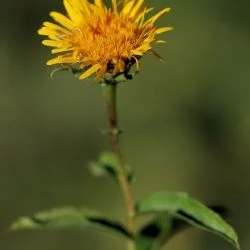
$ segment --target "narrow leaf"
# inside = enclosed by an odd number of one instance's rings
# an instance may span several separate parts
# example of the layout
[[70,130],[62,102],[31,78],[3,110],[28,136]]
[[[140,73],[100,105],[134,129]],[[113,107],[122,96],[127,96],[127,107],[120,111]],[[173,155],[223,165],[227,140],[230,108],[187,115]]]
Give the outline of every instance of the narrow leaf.
[[[90,162],[88,166],[91,173],[97,177],[110,176],[117,182],[119,182],[119,170],[117,160],[115,155],[111,152],[102,152],[97,162]],[[127,164],[126,168],[127,172],[127,177],[129,182],[132,182],[134,178],[131,168]]]
[[[179,218],[174,215],[167,212],[162,212],[149,222],[142,227],[138,232],[136,236],[136,242],[137,250],[158,250],[166,243],[175,235],[180,232],[190,227],[191,225]],[[227,217],[227,209],[221,206],[210,206],[209,208],[221,215],[223,217]]]
[[40,212],[34,215],[30,216],[25,216],[18,219],[10,226],[10,230],[13,231],[28,229],[88,229],[92,229],[98,231],[104,232],[109,234],[113,233],[128,237],[130,238],[131,236],[123,225],[118,222],[108,218],[104,217],[98,213],[91,210],[81,209],[77,209],[73,207],[64,207],[60,208],[56,208],[51,210]]
[[178,218],[190,224],[216,234],[224,238],[232,244],[238,249],[240,249],[238,238],[233,228],[224,221],[221,216],[216,213],[198,201],[192,198],[185,193],[175,192],[159,192],[149,196],[137,204],[137,209],[138,213],[157,212],[167,212],[176,218]]

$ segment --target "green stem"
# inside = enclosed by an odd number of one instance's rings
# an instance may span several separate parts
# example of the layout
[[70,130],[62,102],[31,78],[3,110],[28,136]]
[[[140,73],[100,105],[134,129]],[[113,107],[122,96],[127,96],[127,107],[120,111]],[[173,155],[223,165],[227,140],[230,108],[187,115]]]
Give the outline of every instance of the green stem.
[[[134,207],[134,200],[132,191],[129,183],[127,178],[127,174],[120,148],[119,140],[119,136],[120,132],[118,126],[117,114],[116,105],[116,90],[117,84],[105,84],[103,88],[104,97],[107,111],[108,123],[108,132],[111,142],[113,150],[117,158],[118,165],[120,176],[119,175],[120,184],[123,194],[127,210],[127,227],[131,234],[133,234],[134,228],[134,224],[133,220],[135,215]],[[134,243],[130,241],[128,245],[128,249],[131,250],[135,249]]]

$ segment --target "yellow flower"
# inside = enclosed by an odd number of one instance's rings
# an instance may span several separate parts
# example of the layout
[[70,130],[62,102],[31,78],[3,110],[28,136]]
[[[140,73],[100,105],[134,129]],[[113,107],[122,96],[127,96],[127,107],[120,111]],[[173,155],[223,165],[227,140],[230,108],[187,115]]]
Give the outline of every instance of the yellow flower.
[[96,72],[97,79],[104,77],[106,73],[110,73],[114,76],[121,73],[127,72],[134,63],[139,71],[139,60],[145,53],[149,52],[157,55],[152,48],[152,43],[163,43],[164,41],[156,39],[156,35],[166,32],[172,29],[171,27],[163,27],[155,28],[155,23],[161,16],[170,11],[170,8],[165,8],[147,20],[145,20],[145,15],[153,9],[144,6],[144,0],[126,0],[120,1],[112,0],[112,8],[109,8],[105,5],[103,0],[95,0],[91,2],[88,0],[63,0],[64,6],[67,12],[67,16],[54,11],[49,14],[54,19],[57,24],[49,22],[44,22],[42,28],[37,32],[41,35],[47,36],[49,40],[44,40],[42,43],[47,46],[53,47],[52,54],[60,53],[57,57],[47,62],[47,65],[61,64],[64,65],[78,65],[84,72],[80,75],[80,79],[84,79]]

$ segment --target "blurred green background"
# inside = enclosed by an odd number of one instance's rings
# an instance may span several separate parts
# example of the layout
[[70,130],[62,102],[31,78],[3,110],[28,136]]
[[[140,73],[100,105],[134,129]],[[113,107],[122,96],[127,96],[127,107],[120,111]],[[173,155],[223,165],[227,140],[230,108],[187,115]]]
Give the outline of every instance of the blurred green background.
[[[134,185],[135,195],[139,199],[156,190],[181,190],[186,191],[207,204],[223,204],[231,210],[230,222],[238,232],[243,249],[250,249],[250,222],[249,218],[250,204],[250,83],[250,2],[246,0],[233,1],[214,0],[160,1],[146,0],[147,4],[155,6],[157,11],[166,6],[172,6],[172,12],[160,20],[159,24],[174,26],[175,30],[162,36],[169,44],[154,47],[166,60],[165,65],[149,54],[142,61],[142,72],[132,81],[119,86],[119,102],[120,124],[124,132],[122,143],[125,157],[136,172],[137,180]],[[62,205],[72,204],[98,208],[107,214],[122,218],[123,206],[120,193],[114,182],[104,179],[98,180],[92,177],[86,166],[89,160],[95,159],[101,150],[110,148],[108,140],[101,132],[106,126],[105,113],[100,86],[92,85],[91,80],[79,81],[68,74],[59,75],[51,80],[49,76],[52,69],[45,66],[46,60],[50,58],[49,49],[40,45],[41,38],[36,33],[42,22],[49,19],[48,14],[50,10],[62,10],[62,1],[36,0],[2,2],[0,50],[1,57],[0,64],[0,165],[0,250],[9,250],[124,249],[123,240],[109,237],[91,232],[23,232],[11,234],[6,232],[9,223],[19,216]],[[192,229],[176,236],[165,249],[206,250],[216,249],[221,250],[234,249],[220,238]]]

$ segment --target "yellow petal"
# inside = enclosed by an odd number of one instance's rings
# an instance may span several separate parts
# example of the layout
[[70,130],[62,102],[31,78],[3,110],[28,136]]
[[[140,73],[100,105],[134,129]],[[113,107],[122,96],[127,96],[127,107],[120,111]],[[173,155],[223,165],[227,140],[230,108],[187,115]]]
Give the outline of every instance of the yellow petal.
[[135,51],[135,55],[143,55],[143,52],[148,52],[146,51],[151,50],[152,47],[151,47],[150,43],[144,42],[142,45],[137,48],[133,50],[132,50],[134,54]]
[[66,29],[56,24],[49,22],[44,22],[43,24],[44,26],[49,28],[53,30],[60,31],[63,33],[67,33],[66,34],[70,32]]
[[80,11],[78,12],[81,12],[85,14],[85,15],[88,14],[89,14],[89,3],[88,1],[90,0],[71,0],[72,2],[72,6],[76,6],[74,7]]
[[134,55],[143,56],[144,53],[142,51],[135,49],[137,50],[131,50],[132,54]]
[[147,21],[145,24],[149,24],[153,25],[158,19],[166,13],[167,13],[172,9],[168,8],[167,8],[163,9],[163,10],[159,12],[148,20]]
[[42,43],[43,45],[51,47],[59,47],[61,43],[60,41],[50,40],[43,40]]
[[50,66],[50,65],[59,64],[72,64],[74,63],[74,59],[72,57],[58,56],[59,57],[49,60],[46,64]]
[[81,15],[79,11],[77,11],[77,10],[74,5],[73,5],[71,0],[64,0],[63,2],[66,10],[71,20],[75,23],[77,23],[77,24],[81,22]]
[[141,7],[144,1],[145,0],[138,0],[134,7],[133,8],[130,14],[130,17],[134,17],[137,13]]
[[101,7],[103,6],[103,0],[95,0],[94,2],[96,6]]
[[97,77],[95,78],[100,79],[106,74],[107,70],[107,65],[105,64],[106,65],[102,65],[99,70],[97,74]]
[[153,8],[146,8],[140,13],[139,13],[135,20],[136,23],[140,21],[141,25],[144,21],[145,15],[149,12],[153,10]]
[[90,16],[91,12],[90,11],[90,7],[94,5],[95,4],[92,4],[88,1],[90,0],[73,0],[78,2],[79,3],[75,6],[78,6],[79,10],[81,10],[85,17],[86,16]]
[[55,30],[52,30],[47,27],[42,27],[42,28],[38,30],[38,34],[40,35],[49,36],[47,37],[51,40],[55,40],[58,41],[62,39],[60,38],[64,35],[60,34],[62,33]]
[[116,0],[112,0],[112,6],[115,13],[117,13],[117,4]]
[[60,13],[54,11],[50,13],[50,16],[57,22],[63,26],[70,30],[74,29],[74,25],[72,21],[68,18]]
[[161,27],[163,28],[159,28],[156,30],[156,34],[160,34],[171,30],[174,28],[171,27]]
[[163,44],[164,42],[164,44],[167,43],[166,41],[162,40],[156,40],[155,43]]
[[96,64],[94,65],[84,72],[79,78],[80,80],[84,79],[88,77],[100,69],[100,65],[98,64]]
[[56,48],[52,50],[51,53],[54,54],[64,52],[72,51],[74,49],[72,48]]
[[47,27],[43,27],[39,29],[38,32],[39,35],[43,35],[47,36],[52,35],[56,35],[56,32],[51,30],[52,29],[48,29]]
[[123,8],[121,12],[122,14],[127,15],[131,12],[132,8],[134,5],[135,1],[133,0],[127,0],[129,1],[125,1]]

